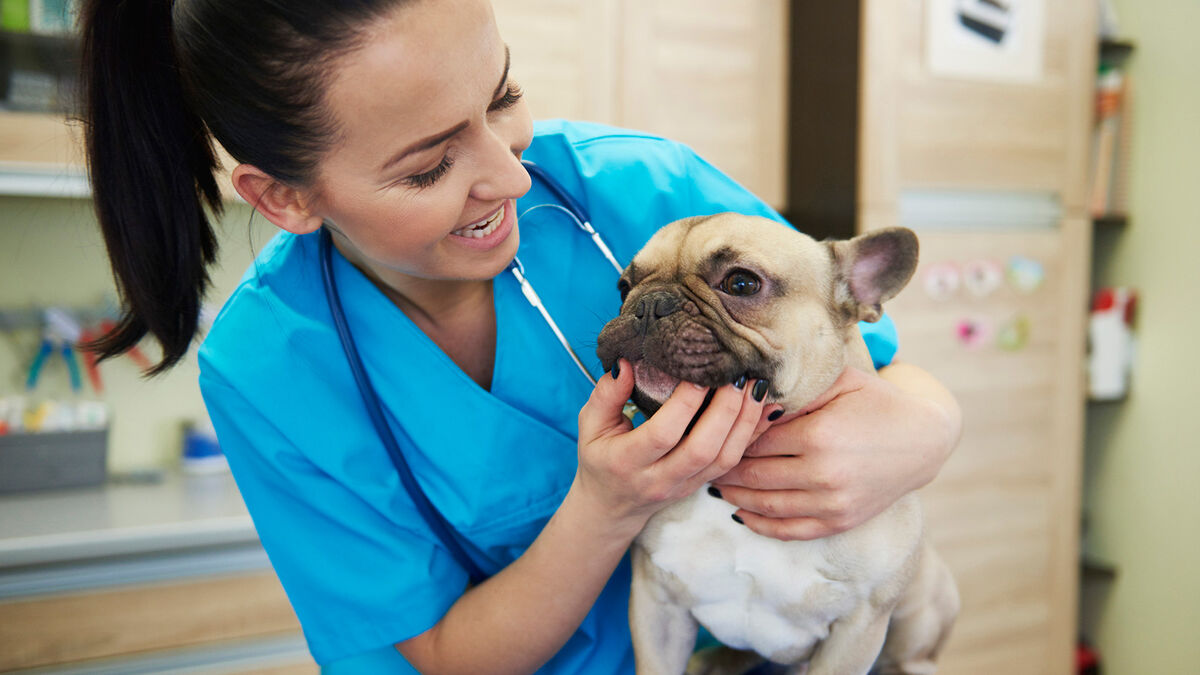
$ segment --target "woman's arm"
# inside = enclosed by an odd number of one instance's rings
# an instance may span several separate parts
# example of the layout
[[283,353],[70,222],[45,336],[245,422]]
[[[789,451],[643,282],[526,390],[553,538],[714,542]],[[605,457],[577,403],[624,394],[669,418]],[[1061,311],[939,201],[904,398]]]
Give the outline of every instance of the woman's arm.
[[723,498],[741,508],[737,514],[753,531],[780,539],[816,539],[851,529],[881,512],[902,496],[929,483],[935,477],[957,443],[961,432],[961,411],[953,395],[927,372],[911,364],[895,363],[880,370],[877,377],[849,367],[809,413],[785,419],[765,430],[746,452],[746,457],[734,470],[714,482]]
[[763,405],[752,398],[753,383],[741,390],[722,386],[687,438],[684,433],[708,391],[692,384],[681,384],[658,412],[636,430],[620,412],[633,387],[632,369],[623,361],[618,378],[602,377],[579,419],[579,470],[563,503],[527,551],[500,573],[466,592],[433,628],[396,646],[421,673],[527,673],[536,670],[562,647],[582,622],[627,549],[650,516],[660,508],[691,493],[737,464],[762,415]]

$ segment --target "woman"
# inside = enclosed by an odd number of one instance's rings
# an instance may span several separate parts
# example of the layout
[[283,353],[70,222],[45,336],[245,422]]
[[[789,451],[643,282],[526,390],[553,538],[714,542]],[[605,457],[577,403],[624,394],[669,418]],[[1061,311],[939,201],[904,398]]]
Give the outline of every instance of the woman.
[[[722,386],[689,434],[683,433],[708,392],[683,384],[652,419],[634,429],[620,412],[632,389],[632,370],[622,363],[594,386],[584,380],[505,271],[519,248],[528,276],[578,352],[617,310],[616,275],[582,235],[544,209],[537,227],[518,228],[517,211],[554,200],[544,184],[533,183],[519,159],[534,159],[586,207],[624,265],[657,227],[678,217],[732,210],[778,218],[768,207],[678,144],[637,133],[563,122],[532,126],[487,0],[363,0],[332,3],[254,0],[93,0],[84,12],[89,156],[98,212],[126,307],[124,320],[102,345],[117,354],[150,333],[164,346],[159,372],[176,362],[188,348],[215,247],[204,205],[219,211],[209,133],[241,163],[231,172],[234,188],[283,233],[263,251],[217,319],[201,351],[201,390],[260,537],[293,604],[316,659],[333,672],[404,672],[410,666],[429,673],[628,672],[632,666],[627,621],[628,545],[653,512],[712,480],[754,531],[781,538],[814,538],[852,527],[933,478],[956,441],[960,417],[953,399],[924,372],[899,363],[883,369],[883,380],[848,370],[820,412],[768,429],[775,406],[764,400],[765,382]],[[418,515],[368,418],[334,329],[319,267],[322,230],[332,238],[337,295],[393,431],[412,436],[412,471],[488,579],[468,588],[467,573]],[[886,327],[870,336],[877,361],[888,362],[893,349]]]

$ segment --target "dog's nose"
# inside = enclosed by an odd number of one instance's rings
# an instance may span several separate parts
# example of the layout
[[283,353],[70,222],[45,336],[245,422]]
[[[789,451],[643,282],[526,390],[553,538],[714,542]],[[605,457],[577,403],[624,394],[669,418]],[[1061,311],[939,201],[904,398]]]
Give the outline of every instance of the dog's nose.
[[635,307],[634,312],[635,316],[642,321],[644,328],[656,320],[670,315],[678,311],[681,306],[679,298],[669,292],[661,291],[653,291],[643,296]]

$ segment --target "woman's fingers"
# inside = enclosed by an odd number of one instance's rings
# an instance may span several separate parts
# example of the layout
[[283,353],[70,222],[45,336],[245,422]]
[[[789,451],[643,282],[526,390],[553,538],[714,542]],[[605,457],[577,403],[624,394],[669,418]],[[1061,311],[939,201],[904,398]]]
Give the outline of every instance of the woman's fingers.
[[703,483],[726,472],[737,464],[759,420],[762,404],[753,398],[753,383],[741,389],[729,385],[719,388],[687,437],[668,455],[661,460],[658,469],[673,480],[700,479],[691,481],[693,490]]
[[589,400],[581,410],[578,418],[580,439],[592,440],[612,431],[626,431],[632,426],[622,413],[624,404],[631,396],[634,384],[632,370],[627,361],[619,360],[611,373],[600,377],[590,396]]
[[736,419],[728,433],[715,459],[712,463],[693,477],[697,479],[697,487],[723,475],[738,465],[747,447],[752,440],[762,417],[763,404],[753,399],[752,389],[747,389]]
[[722,490],[730,485],[761,490],[813,489],[828,487],[831,481],[819,476],[813,475],[813,468],[805,455],[798,456],[744,457],[740,463],[714,481]]
[[735,519],[761,534],[780,539],[812,539],[831,535],[856,527],[867,515],[852,508],[853,503],[845,492],[831,492],[788,489],[761,490],[725,485],[718,487],[720,498],[738,508]]
[[755,490],[731,486],[714,486],[718,489],[723,500],[746,511],[769,518],[824,518],[836,517],[839,513],[834,505],[828,504],[824,495],[802,490]]
[[708,395],[708,389],[696,384],[681,381],[675,388],[668,400],[644,423],[635,430],[643,442],[644,455],[642,458],[646,464],[652,463],[668,453],[679,444],[690,423]]
[[837,534],[851,528],[847,527],[838,527],[824,520],[812,518],[776,519],[761,516],[750,512],[740,511],[732,515],[746,527],[761,535],[784,541],[819,539]]

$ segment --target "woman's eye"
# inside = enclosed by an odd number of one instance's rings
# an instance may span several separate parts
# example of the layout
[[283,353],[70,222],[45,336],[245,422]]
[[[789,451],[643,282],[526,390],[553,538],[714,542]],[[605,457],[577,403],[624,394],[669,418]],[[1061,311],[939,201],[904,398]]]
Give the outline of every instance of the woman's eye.
[[626,279],[622,279],[618,281],[618,290],[620,294],[620,298],[623,303],[625,301],[631,289],[630,283]]
[[720,285],[721,290],[730,295],[740,297],[750,296],[758,293],[761,288],[761,281],[757,276],[750,272],[743,270],[735,270],[727,275],[723,280]]
[[488,109],[488,112],[503,110],[513,106],[523,97],[523,91],[516,83],[510,82],[507,87],[505,94],[500,98],[492,102]]
[[453,164],[453,159],[448,155],[444,156],[439,164],[431,170],[424,173],[412,175],[403,179],[405,183],[416,188],[424,188],[432,185],[445,175]]

